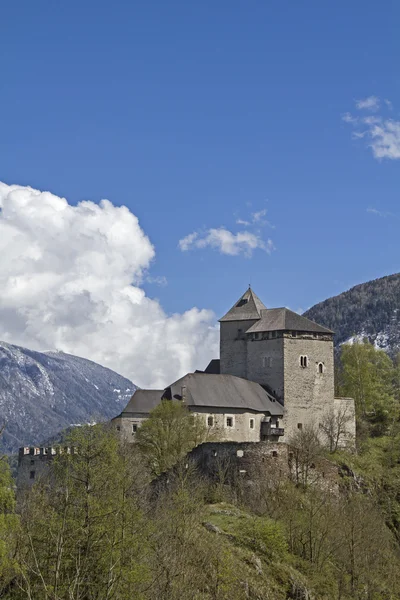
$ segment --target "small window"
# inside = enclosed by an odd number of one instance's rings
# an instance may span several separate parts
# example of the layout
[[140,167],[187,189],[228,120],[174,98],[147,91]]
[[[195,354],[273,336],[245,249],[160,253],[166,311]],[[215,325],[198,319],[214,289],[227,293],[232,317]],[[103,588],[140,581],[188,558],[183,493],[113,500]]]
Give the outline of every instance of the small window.
[[264,356],[263,359],[263,367],[266,368],[271,368],[272,366],[272,357]]
[[30,479],[34,479],[35,477],[35,471],[30,471]]
[[138,426],[137,424],[132,424],[132,434],[135,434],[137,432]]
[[278,452],[276,451],[272,451],[272,457],[277,458],[278,456]]
[[252,417],[249,422],[249,425],[250,429],[254,429],[255,423],[254,419]]
[[298,423],[297,426],[298,429],[301,430],[302,430],[303,424],[302,423]]
[[277,336],[277,331],[272,331],[271,336],[272,338],[276,338]]
[[303,369],[304,368],[308,367],[308,357],[303,355],[301,355],[300,358],[300,365]]
[[233,426],[233,417],[226,417],[226,426],[230,428],[234,427]]
[[34,459],[31,459],[30,464],[32,465],[36,464],[35,463]]
[[119,427],[121,426],[116,426],[116,430],[119,432],[121,428]]
[[292,331],[292,336],[293,338],[297,337],[297,332],[296,331]]
[[255,340],[260,340],[262,338],[262,334],[260,332],[256,332],[255,335]]
[[208,427],[213,427],[214,423],[214,419],[211,415],[207,417],[207,423]]
[[318,370],[319,374],[323,374],[324,372],[324,365],[321,361],[318,365]]

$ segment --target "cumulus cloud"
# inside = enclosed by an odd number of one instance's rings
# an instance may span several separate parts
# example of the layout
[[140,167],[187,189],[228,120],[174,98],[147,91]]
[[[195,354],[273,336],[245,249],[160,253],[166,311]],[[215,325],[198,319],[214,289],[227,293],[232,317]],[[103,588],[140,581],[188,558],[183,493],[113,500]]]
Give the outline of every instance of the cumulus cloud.
[[247,231],[239,232],[235,234],[223,227],[214,229],[210,229],[202,234],[195,231],[179,241],[179,246],[182,251],[187,251],[194,248],[201,249],[208,247],[217,250],[221,253],[227,255],[234,256],[242,254],[250,258],[254,250],[260,249],[265,251],[270,254],[274,248],[273,242],[269,240],[266,242],[257,234]]
[[105,199],[98,204],[86,200],[73,207],[65,199],[48,192],[41,192],[32,188],[0,183],[0,339],[39,350],[60,350],[91,359],[128,377],[141,386],[162,387],[187,372],[197,368],[204,368],[208,360],[217,354],[217,332],[212,311],[193,308],[181,314],[167,315],[158,301],[146,297],[141,285],[155,256],[154,247],[141,228],[136,216],[125,207],[117,207]]
[[[370,115],[362,118],[354,117],[348,112],[341,118],[347,123],[351,124],[355,130],[352,133],[353,139],[362,139],[367,141],[368,145],[376,159],[382,159],[387,158],[393,160],[400,159],[400,122],[382,115]],[[356,108],[374,110],[379,108],[380,104],[379,99],[374,96],[372,96],[364,100],[356,102]],[[391,102],[385,99],[385,104],[389,110],[392,108]]]
[[364,99],[361,99],[355,102],[357,110],[369,110],[374,111],[379,109],[380,105],[380,99],[377,97],[372,95]]

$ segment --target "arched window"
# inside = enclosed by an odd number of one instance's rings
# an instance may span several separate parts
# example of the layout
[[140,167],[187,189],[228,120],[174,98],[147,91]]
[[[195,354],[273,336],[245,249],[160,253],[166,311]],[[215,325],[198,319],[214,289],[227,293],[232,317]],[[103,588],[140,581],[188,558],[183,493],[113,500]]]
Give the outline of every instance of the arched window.
[[211,415],[207,417],[207,423],[208,427],[213,427],[214,423],[214,419]]
[[324,372],[324,365],[321,361],[318,365],[318,370],[319,374],[323,374]]
[[300,365],[303,369],[304,368],[308,367],[308,357],[303,355],[301,355],[300,358]]

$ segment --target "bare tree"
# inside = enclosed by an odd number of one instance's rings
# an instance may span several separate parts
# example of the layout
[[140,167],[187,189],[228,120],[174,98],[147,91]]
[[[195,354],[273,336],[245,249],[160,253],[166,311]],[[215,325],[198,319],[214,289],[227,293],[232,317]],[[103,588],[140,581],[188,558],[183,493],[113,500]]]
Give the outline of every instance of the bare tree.
[[320,425],[320,429],[325,435],[328,448],[330,453],[333,453],[337,451],[343,441],[348,437],[349,433],[348,426],[353,417],[349,413],[348,406],[338,408],[340,409],[338,410],[331,409],[325,416]]
[[321,456],[322,448],[316,429],[314,425],[307,425],[296,432],[289,440],[291,459],[291,470],[297,485],[307,486],[309,482],[309,477],[310,471],[315,465],[316,460]]

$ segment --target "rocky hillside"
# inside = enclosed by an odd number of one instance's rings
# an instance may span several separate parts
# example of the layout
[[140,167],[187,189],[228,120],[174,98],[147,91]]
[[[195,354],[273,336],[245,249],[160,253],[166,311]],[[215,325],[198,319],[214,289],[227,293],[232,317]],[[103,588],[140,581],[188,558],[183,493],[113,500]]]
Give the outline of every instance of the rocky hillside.
[[383,349],[393,356],[400,352],[400,274],[396,274],[358,285],[339,295],[328,299],[312,307],[303,315],[335,331],[335,341],[337,345],[350,340],[360,340],[366,337],[379,348]]
[[61,430],[71,425],[111,418],[120,412],[136,389],[132,382],[110,370],[88,360],[67,354],[54,352],[43,353],[0,342],[0,424],[5,424],[5,429],[0,439],[0,450],[13,453],[20,445],[39,444],[55,435]]

